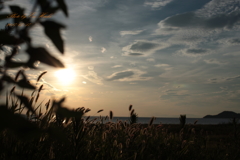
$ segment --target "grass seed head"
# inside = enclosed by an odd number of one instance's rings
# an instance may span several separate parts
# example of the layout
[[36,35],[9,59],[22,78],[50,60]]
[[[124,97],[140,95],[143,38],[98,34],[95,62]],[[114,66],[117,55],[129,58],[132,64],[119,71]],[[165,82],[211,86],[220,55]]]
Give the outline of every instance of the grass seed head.
[[132,110],[130,115],[132,116],[134,113],[134,109]]
[[85,110],[85,114],[86,113],[90,111],[92,110],[88,108]]
[[98,113],[99,113],[103,111],[103,109],[102,109],[97,112]]
[[86,119],[86,121],[88,121],[90,117],[89,115]]
[[107,120],[108,116],[107,117],[106,115],[105,120]]
[[10,90],[10,94],[12,94],[14,92],[15,88],[15,86]]
[[39,75],[37,79],[37,82],[40,80],[43,75],[47,73],[47,71],[45,71]]
[[35,101],[36,103],[38,101],[40,94],[38,93],[36,98]]
[[149,123],[149,127],[150,126],[152,125],[155,118],[156,117],[152,117]]
[[42,84],[39,88],[38,92],[42,92],[41,91],[43,87],[43,86]]
[[129,106],[129,111],[131,111],[132,107],[132,105]]
[[111,110],[110,113],[109,117],[112,121],[113,116],[113,112]]

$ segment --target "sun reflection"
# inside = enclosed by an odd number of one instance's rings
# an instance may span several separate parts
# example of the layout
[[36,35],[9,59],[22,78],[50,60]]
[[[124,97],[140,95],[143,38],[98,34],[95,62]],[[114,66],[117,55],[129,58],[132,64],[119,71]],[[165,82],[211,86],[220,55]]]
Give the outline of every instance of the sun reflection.
[[57,78],[62,84],[67,85],[71,84],[73,81],[76,75],[73,69],[69,68],[65,68],[67,69],[61,69],[55,72],[55,77],[57,77]]

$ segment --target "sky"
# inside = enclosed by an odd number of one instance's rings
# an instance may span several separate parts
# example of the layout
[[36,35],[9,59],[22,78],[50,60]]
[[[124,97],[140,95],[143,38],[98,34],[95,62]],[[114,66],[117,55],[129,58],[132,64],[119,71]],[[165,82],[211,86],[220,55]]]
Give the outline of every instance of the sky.
[[[67,0],[69,14],[67,19],[61,11],[49,18],[65,25],[67,29],[61,30],[64,41],[65,52],[62,56],[54,45],[45,35],[41,26],[34,27],[30,33],[36,46],[43,46],[62,61],[69,69],[63,77],[56,76],[57,69],[40,63],[37,70],[26,70],[29,79],[33,81],[44,71],[49,72],[44,75],[39,84],[44,84],[44,90],[40,97],[45,100],[66,96],[66,106],[70,108],[85,107],[93,110],[88,114],[97,116],[96,111],[103,109],[102,116],[108,115],[112,109],[114,116],[129,116],[128,108],[131,103],[139,117],[178,117],[183,114],[190,118],[200,118],[208,114],[217,114],[223,111],[232,111],[240,113],[240,17],[240,0],[109,0],[100,0],[96,1],[84,0]],[[5,4],[18,4],[22,7],[26,8],[26,12],[30,12],[33,0],[14,0]],[[26,61],[28,57],[19,55],[15,61]],[[67,77],[71,77],[70,72],[74,72],[71,81],[60,81]],[[24,46],[20,46],[20,53],[24,54]],[[4,21],[0,23],[3,29]],[[2,11],[9,11],[7,7]],[[13,69],[12,74],[17,73]]]

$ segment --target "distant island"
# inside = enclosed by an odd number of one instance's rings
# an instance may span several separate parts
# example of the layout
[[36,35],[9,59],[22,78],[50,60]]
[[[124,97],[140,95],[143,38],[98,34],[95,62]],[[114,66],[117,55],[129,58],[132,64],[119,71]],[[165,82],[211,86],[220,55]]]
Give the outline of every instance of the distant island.
[[224,111],[216,115],[207,115],[202,118],[240,118],[240,114],[238,113],[236,113],[232,111]]

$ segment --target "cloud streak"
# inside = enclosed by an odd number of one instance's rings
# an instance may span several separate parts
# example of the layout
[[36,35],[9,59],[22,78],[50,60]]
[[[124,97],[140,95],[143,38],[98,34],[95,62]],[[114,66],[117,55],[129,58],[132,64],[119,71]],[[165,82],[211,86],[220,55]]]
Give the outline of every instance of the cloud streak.
[[122,81],[120,82],[127,81],[146,81],[152,79],[152,77],[143,77],[143,74],[147,73],[139,70],[134,69],[130,69],[128,70],[127,70],[116,72],[106,78],[107,81]]
[[100,85],[103,85],[102,78],[98,76],[96,72],[94,71],[88,71],[88,74],[86,75],[82,75],[82,77],[93,83]]
[[157,51],[158,50],[162,49],[166,47],[167,47],[167,45],[163,43],[164,44],[158,44],[160,43],[149,41],[140,40],[136,41],[127,46],[123,47],[122,50],[125,53],[122,55],[127,56],[147,56]]
[[149,1],[149,0],[144,3],[145,6],[149,6],[153,8],[154,9],[161,8],[165,6],[169,3],[173,1],[174,0],[163,0]]
[[138,30],[134,31],[120,31],[120,35],[122,36],[129,35],[137,35],[141,33],[142,32],[144,31],[142,30]]

